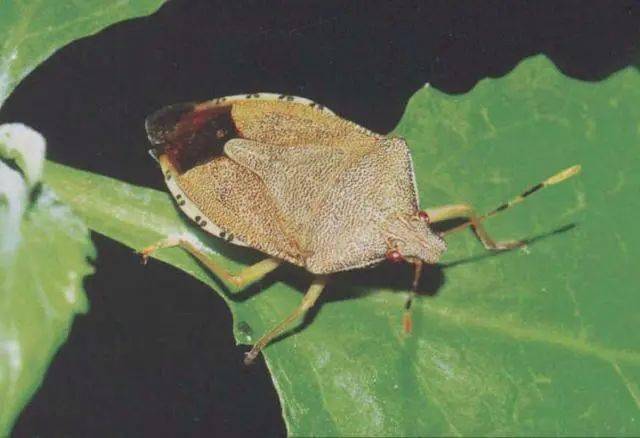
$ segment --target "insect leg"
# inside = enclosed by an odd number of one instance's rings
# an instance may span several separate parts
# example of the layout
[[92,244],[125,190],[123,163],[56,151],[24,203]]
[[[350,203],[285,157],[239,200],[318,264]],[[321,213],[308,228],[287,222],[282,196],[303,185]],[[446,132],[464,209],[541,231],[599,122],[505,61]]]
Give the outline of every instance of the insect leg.
[[272,340],[286,330],[291,323],[304,314],[313,306],[325,287],[327,282],[327,276],[316,276],[313,281],[310,287],[303,298],[300,304],[290,315],[260,338],[250,351],[245,356],[244,362],[247,366],[252,363],[262,349]]
[[418,259],[413,261],[414,267],[414,278],[412,284],[412,288],[409,294],[405,303],[405,311],[402,318],[403,323],[404,333],[408,334],[411,333],[413,324],[412,320],[411,311],[411,307],[417,291],[420,278],[423,266],[423,262]]
[[144,264],[152,253],[160,249],[179,246],[195,257],[212,272],[226,283],[231,285],[239,289],[262,278],[268,273],[277,268],[284,261],[274,258],[267,258],[253,265],[246,267],[235,273],[231,273],[223,267],[208,254],[192,242],[179,236],[172,236],[140,251]]
[[486,231],[481,222],[483,218],[477,214],[473,208],[466,204],[457,204],[453,205],[447,205],[426,210],[427,213],[432,223],[453,219],[462,218],[469,220],[461,225],[446,231],[444,234],[449,234],[460,230],[468,226],[470,226],[481,243],[489,250],[505,250],[514,248],[525,244],[521,241],[505,241],[499,242],[493,240]]
[[526,198],[544,188],[560,183],[577,174],[581,171],[581,165],[574,165],[559,172],[526,190],[508,202],[501,205],[487,214],[481,216],[476,214],[475,210],[470,206],[466,204],[447,205],[432,209],[426,211],[432,222],[437,222],[457,218],[466,218],[468,221],[447,231],[443,234],[449,234],[460,230],[468,226],[471,226],[476,235],[486,248],[490,250],[504,250],[524,245],[525,242],[519,241],[495,242],[488,234],[481,223],[485,219],[514,206],[522,202]]

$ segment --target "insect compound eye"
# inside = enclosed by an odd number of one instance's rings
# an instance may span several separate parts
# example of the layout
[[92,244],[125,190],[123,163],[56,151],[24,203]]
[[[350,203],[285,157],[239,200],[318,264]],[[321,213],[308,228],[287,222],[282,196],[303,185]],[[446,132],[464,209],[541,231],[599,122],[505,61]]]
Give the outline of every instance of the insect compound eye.
[[403,258],[399,251],[398,251],[394,249],[392,250],[387,251],[386,256],[387,260],[393,263],[397,263],[402,262]]
[[418,213],[418,217],[428,223],[430,223],[430,218],[427,212],[425,211],[419,211]]

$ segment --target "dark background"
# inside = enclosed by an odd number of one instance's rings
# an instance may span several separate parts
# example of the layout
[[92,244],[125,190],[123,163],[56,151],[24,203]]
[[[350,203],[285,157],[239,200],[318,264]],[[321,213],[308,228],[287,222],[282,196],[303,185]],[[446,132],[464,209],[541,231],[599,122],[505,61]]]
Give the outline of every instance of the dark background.
[[[19,121],[32,126],[47,137],[50,159],[141,185],[164,189],[160,172],[148,156],[143,124],[144,116],[166,104],[248,92],[271,91],[308,97],[375,131],[386,132],[396,126],[408,98],[426,82],[448,93],[468,92],[480,78],[503,76],[526,56],[544,52],[569,76],[585,80],[599,80],[637,60],[640,38],[640,2],[328,2],[170,1],[156,15],[115,25],[94,36],[76,42],[61,50],[25,79],[0,111],[0,122]],[[56,356],[42,386],[16,423],[15,436],[140,436],[285,434],[279,403],[262,360],[250,368],[242,366],[243,348],[234,345],[229,311],[217,295],[186,274],[155,261],[143,268],[131,250],[100,236],[93,235],[98,250],[97,273],[85,282],[91,305],[90,314],[76,318],[69,340]]]

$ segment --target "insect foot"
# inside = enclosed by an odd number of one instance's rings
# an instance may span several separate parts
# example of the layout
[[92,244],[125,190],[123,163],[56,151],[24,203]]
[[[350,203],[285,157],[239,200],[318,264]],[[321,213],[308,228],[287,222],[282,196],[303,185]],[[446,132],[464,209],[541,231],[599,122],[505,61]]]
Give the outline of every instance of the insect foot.
[[413,322],[411,314],[407,309],[403,315],[402,321],[403,325],[403,331],[406,335],[411,334],[413,327]]
[[136,253],[140,258],[140,263],[143,265],[145,265],[149,262],[148,261],[150,254],[146,252],[144,251],[146,250],[140,250],[142,251],[137,251]]
[[159,249],[173,247],[182,245],[183,237],[180,235],[174,235],[160,241],[152,245],[146,247],[138,252],[141,258],[141,264],[146,265],[150,256]]
[[151,245],[141,250],[136,252],[136,254],[140,257],[140,261],[142,265],[147,265],[148,262],[151,255],[158,249],[156,245]]
[[255,351],[253,348],[251,351],[245,353],[245,356],[243,361],[244,365],[248,366],[253,364],[254,359],[255,360],[259,353],[259,351]]

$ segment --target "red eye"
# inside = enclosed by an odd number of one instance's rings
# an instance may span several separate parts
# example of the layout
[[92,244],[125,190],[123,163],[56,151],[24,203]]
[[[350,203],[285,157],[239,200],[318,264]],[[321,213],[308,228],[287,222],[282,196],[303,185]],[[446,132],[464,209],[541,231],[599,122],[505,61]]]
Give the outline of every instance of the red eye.
[[427,222],[428,223],[430,223],[430,219],[429,216],[426,211],[419,211],[418,213],[418,217],[423,220]]
[[397,263],[402,262],[403,258],[399,251],[395,250],[391,250],[387,251],[386,256],[387,260],[393,263]]

